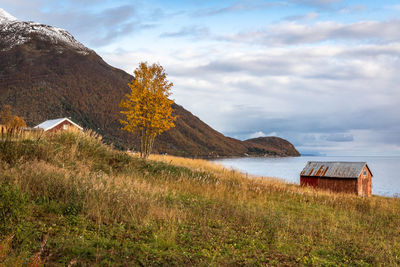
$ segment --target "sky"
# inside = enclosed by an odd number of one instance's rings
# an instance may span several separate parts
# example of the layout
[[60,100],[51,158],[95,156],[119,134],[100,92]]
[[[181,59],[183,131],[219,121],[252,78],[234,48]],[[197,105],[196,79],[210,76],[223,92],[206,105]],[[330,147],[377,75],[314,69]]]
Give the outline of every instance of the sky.
[[0,0],[0,7],[21,20],[39,22],[66,29],[85,45],[94,50],[109,64],[131,73],[143,61],[160,63],[167,71],[168,79],[174,83],[172,90],[174,100],[215,129],[228,136],[243,140],[263,136],[278,136],[291,141],[302,154],[353,156],[400,156],[400,1],[304,0],[188,0],[184,1],[152,0],[29,0]]

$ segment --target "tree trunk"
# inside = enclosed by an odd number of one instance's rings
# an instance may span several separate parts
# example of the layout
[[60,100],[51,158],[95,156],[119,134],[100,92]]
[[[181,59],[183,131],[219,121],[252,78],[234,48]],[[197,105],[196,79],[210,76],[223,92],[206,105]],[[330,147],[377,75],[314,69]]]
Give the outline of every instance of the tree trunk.
[[141,144],[140,157],[143,158],[148,158],[152,150],[154,143],[155,138],[156,136],[148,131],[149,130],[142,130],[141,137]]
[[145,147],[146,139],[145,141],[146,137],[145,130],[142,130],[141,137],[141,142],[140,157],[143,158],[144,158]]

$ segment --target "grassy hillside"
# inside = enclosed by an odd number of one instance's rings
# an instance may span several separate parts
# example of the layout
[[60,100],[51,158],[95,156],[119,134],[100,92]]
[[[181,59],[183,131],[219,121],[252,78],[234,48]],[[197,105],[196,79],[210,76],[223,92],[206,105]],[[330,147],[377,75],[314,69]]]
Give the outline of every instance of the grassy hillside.
[[391,266],[400,265],[400,200],[380,197],[365,198],[314,191],[272,179],[248,178],[237,172],[223,168],[205,161],[162,156],[153,156],[148,162],[106,146],[92,134],[65,132],[48,136],[33,136],[0,144],[0,265],[9,266],[42,263],[51,266],[85,266],[178,265],[317,265],[321,266],[344,265],[382,265]]

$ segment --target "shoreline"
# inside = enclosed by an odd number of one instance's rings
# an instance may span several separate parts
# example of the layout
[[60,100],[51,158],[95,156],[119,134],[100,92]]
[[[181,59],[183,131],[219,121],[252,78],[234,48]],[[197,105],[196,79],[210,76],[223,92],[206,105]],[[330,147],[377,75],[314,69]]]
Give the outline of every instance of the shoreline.
[[239,171],[253,175],[279,178],[291,183],[300,184],[300,172],[301,172],[308,160],[337,161],[366,161],[371,169],[373,174],[372,183],[372,194],[378,196],[393,198],[400,198],[400,182],[397,178],[396,171],[389,167],[400,163],[400,157],[360,156],[302,156],[300,157],[292,157],[266,158],[262,160],[258,157],[246,160],[241,160],[241,158],[221,158],[221,160],[215,159],[210,161],[227,167],[231,167]]

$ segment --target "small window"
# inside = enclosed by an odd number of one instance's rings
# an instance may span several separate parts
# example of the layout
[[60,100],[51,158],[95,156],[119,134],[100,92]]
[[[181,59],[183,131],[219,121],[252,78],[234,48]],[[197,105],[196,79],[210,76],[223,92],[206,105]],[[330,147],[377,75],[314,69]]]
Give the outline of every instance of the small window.
[[368,176],[367,175],[367,171],[364,171],[363,174],[364,177]]
[[63,126],[63,130],[67,130],[68,129],[68,125],[64,124]]

